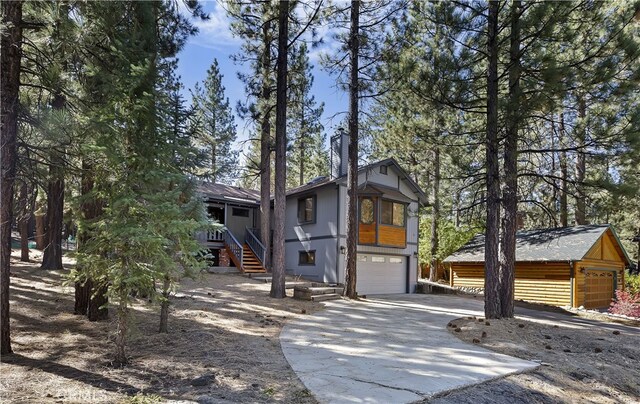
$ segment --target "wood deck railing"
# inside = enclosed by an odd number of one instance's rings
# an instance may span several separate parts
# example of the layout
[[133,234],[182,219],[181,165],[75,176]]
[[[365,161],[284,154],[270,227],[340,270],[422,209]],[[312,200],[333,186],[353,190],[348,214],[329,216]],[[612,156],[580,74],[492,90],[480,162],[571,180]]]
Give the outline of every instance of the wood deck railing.
[[245,242],[253,252],[258,260],[260,261],[260,264],[264,266],[266,255],[266,249],[256,234],[257,233],[256,229],[246,228],[245,233]]
[[231,257],[239,268],[239,269],[243,269],[243,247],[240,243],[235,237],[232,232],[227,229],[223,234],[223,238],[225,245],[230,251],[233,256],[235,257]]

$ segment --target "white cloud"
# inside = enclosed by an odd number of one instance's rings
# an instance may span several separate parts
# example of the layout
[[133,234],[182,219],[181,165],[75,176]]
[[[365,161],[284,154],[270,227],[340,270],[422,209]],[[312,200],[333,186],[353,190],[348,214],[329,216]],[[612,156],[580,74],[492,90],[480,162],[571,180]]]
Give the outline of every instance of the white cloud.
[[[205,11],[209,16],[209,20],[204,20],[191,18],[192,23],[200,30],[197,35],[191,39],[191,43],[206,48],[219,50],[232,48],[236,48],[240,45],[241,40],[233,36],[230,27],[230,19],[222,4],[218,1],[202,2]],[[189,13],[187,9],[181,6],[181,12],[188,15]]]

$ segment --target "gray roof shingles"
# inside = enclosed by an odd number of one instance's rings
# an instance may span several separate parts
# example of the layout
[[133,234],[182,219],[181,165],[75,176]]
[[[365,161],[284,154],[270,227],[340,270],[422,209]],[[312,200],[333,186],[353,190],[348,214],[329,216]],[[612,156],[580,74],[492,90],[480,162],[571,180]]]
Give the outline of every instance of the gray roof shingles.
[[[578,261],[582,259],[601,236],[609,229],[611,225],[585,225],[570,227],[521,231],[516,234],[516,261],[521,262],[552,261]],[[443,261],[447,263],[464,262],[484,262],[484,234],[476,236],[467,244]]]
[[202,182],[199,186],[198,189],[205,197],[213,199],[244,201],[248,203],[259,204],[260,198],[260,192],[256,190],[247,189],[223,184]]

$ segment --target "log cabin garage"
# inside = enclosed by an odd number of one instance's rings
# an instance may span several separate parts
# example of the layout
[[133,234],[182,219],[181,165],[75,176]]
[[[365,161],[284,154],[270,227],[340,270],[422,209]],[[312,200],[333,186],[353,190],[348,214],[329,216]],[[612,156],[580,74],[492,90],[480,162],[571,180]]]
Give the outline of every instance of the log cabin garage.
[[[625,268],[631,263],[630,259],[619,240],[613,228],[609,225],[584,225],[571,227],[523,231],[517,232],[516,243],[515,296],[517,300],[560,306],[584,307],[590,309],[599,309],[608,307],[617,289],[624,289]],[[450,284],[455,287],[470,288],[484,288],[484,235],[478,235],[456,252],[444,260],[450,272]]]

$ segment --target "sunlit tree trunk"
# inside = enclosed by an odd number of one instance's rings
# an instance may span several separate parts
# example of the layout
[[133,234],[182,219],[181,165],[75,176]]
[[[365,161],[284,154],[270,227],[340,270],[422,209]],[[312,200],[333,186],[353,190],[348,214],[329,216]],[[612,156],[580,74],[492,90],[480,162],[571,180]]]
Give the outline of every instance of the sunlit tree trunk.
[[287,54],[289,1],[279,1],[278,31],[278,49],[276,95],[276,123],[275,156],[275,181],[273,261],[272,280],[270,296],[276,298],[286,298],[285,287],[285,245],[284,236],[285,230],[286,186],[286,156],[287,136],[286,132],[287,118]]
[[271,192],[271,130],[270,117],[271,83],[270,79],[271,71],[271,53],[270,46],[271,42],[270,31],[270,22],[265,22],[263,29],[263,44],[264,48],[262,58],[262,88],[261,111],[261,143],[260,162],[261,166],[260,173],[260,211],[261,241],[266,248],[264,267],[270,269],[271,226],[270,220]]
[[437,281],[437,275],[438,261],[437,256],[439,244],[438,231],[438,227],[440,212],[440,199],[439,195],[440,179],[440,148],[436,145],[433,152],[434,156],[434,167],[433,196],[432,214],[431,233],[431,248],[430,252],[431,256],[430,270],[429,277],[430,281]]
[[346,255],[345,286],[344,295],[352,299],[357,297],[356,285],[357,281],[357,200],[358,172],[358,141],[359,87],[358,67],[359,63],[359,9],[360,1],[352,0],[351,3],[349,44],[350,60],[349,93],[349,113],[348,120],[349,136],[347,182],[347,197],[348,201],[346,230],[347,234],[346,243]]
[[498,151],[499,147],[498,134],[498,45],[497,37],[498,33],[498,19],[499,1],[489,1],[487,22],[488,26],[487,52],[489,56],[487,86],[486,161],[486,170],[487,204],[485,243],[485,283],[484,287],[485,311],[485,318],[501,318],[501,306],[499,276],[499,261],[498,256],[499,248],[500,210],[500,184]]
[[504,145],[504,182],[502,202],[503,208],[501,235],[499,252],[500,270],[500,279],[501,317],[510,318],[514,316],[514,293],[517,221],[517,180],[518,132],[520,121],[520,78],[521,74],[520,61],[520,22],[521,4],[520,0],[514,0],[511,5],[510,61],[508,73],[509,83],[509,105],[507,111],[507,124]]

